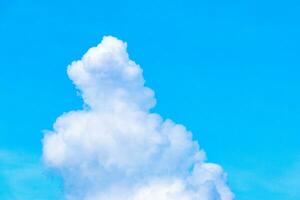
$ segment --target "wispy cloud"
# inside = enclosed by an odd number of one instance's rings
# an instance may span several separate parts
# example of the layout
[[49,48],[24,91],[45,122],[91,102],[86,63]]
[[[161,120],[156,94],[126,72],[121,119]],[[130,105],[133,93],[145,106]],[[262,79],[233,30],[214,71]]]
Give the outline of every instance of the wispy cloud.
[[[300,160],[295,159],[298,161],[291,163],[289,167],[281,168],[277,166],[271,166],[271,169],[267,169],[266,167],[261,167],[258,169],[242,169],[234,167],[231,168],[231,176],[232,184],[236,190],[243,194],[251,194],[255,191],[257,197],[263,197],[266,192],[275,196],[278,197],[278,196],[284,199],[300,199]],[[240,199],[250,200],[249,195],[245,196]],[[256,164],[259,166],[259,163]]]
[[25,200],[29,199],[36,200],[43,199],[47,200],[58,199],[61,192],[57,184],[59,183],[57,178],[47,173],[41,164],[40,159],[38,155],[34,155],[12,151],[4,150],[0,150],[0,199],[8,199]]
[[183,125],[177,124],[170,119],[165,120],[158,114],[150,112],[156,101],[152,90],[144,86],[144,80],[141,67],[129,58],[127,52],[127,44],[113,37],[108,36],[97,46],[88,50],[81,60],[73,62],[68,68],[68,74],[81,93],[86,107],[82,110],[68,112],[58,118],[54,125],[54,129],[46,134],[44,139],[43,156],[47,165],[59,171],[62,175],[65,182],[66,194],[66,199],[79,200],[161,200],[230,200],[234,198],[226,183],[226,176],[221,167],[215,164],[205,162],[205,153],[199,149],[198,143],[192,139],[192,135]]

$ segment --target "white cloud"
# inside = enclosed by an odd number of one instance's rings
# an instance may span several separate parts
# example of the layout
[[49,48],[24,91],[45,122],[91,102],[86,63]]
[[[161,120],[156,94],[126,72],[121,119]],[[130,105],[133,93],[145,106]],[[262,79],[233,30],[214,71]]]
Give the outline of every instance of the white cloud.
[[85,105],[83,110],[69,112],[59,117],[54,125],[54,130],[46,133],[43,143],[43,156],[47,165],[59,171],[65,180],[66,199],[75,200],[199,200],[232,200],[233,196],[226,184],[226,176],[220,166],[205,162],[205,153],[200,150],[197,142],[192,140],[192,134],[182,125],[177,124],[170,120],[163,120],[160,115],[149,111],[155,104],[154,91],[144,86],[144,80],[141,67],[129,58],[127,52],[127,44],[113,37],[104,37],[99,45],[88,50],[81,60],[73,62],[68,68],[68,74],[82,95]]

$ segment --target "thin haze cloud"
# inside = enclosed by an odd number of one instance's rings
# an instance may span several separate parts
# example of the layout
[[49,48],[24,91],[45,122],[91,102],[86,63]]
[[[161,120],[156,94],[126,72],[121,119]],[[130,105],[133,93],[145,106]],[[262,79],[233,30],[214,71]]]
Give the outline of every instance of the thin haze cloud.
[[62,175],[65,186],[65,199],[72,200],[203,200],[233,200],[233,195],[226,183],[226,175],[220,166],[215,164],[205,162],[205,152],[200,149],[198,143],[192,139],[192,134],[183,125],[177,124],[170,119],[165,120],[158,114],[150,112],[156,101],[152,90],[144,85],[142,70],[135,62],[129,59],[127,51],[127,44],[111,36],[106,36],[99,45],[88,50],[81,60],[73,62],[68,68],[68,74],[70,78],[81,93],[85,105],[83,110],[73,111],[64,114],[58,118],[54,125],[53,130],[46,133],[43,142],[43,157],[47,166],[56,170]]

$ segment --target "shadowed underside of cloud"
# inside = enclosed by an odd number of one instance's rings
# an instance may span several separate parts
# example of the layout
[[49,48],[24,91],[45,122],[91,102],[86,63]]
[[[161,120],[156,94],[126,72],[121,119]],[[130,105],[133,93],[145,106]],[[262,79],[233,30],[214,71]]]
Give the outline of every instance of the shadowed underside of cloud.
[[221,167],[215,164],[205,162],[205,153],[200,150],[197,142],[193,141],[191,133],[182,125],[177,124],[170,120],[163,120],[160,115],[149,111],[155,104],[154,91],[144,86],[144,80],[141,67],[129,58],[127,52],[127,44],[111,36],[106,36],[99,45],[88,50],[81,60],[73,62],[68,68],[68,74],[81,93],[86,107],[82,110],[69,112],[59,117],[55,123],[54,128],[45,135],[43,143],[43,156],[46,164],[50,167],[59,171],[62,175],[65,183],[66,199],[73,200],[204,200],[230,200],[234,198],[226,183],[226,176]]

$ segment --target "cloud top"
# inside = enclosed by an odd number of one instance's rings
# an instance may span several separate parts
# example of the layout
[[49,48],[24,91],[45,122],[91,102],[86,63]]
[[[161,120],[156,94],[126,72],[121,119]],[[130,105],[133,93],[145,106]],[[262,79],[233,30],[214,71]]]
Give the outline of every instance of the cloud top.
[[96,47],[90,48],[81,60],[72,63],[68,68],[68,74],[78,88],[82,92],[85,103],[94,109],[108,110],[115,109],[121,109],[129,106],[135,109],[139,109],[146,110],[154,106],[155,103],[154,94],[152,90],[144,86],[144,81],[141,68],[133,61],[129,59],[127,52],[127,44],[111,36],[103,37],[103,41]]
[[61,173],[65,182],[66,199],[71,200],[201,200],[232,200],[233,196],[226,183],[226,176],[221,167],[215,164],[205,162],[205,153],[199,149],[198,143],[192,139],[192,134],[182,125],[175,123],[169,119],[165,120],[159,115],[148,110],[155,105],[154,91],[144,86],[144,80],[141,67],[128,57],[127,44],[111,36],[106,36],[99,45],[88,50],[81,60],[73,62],[68,68],[68,75],[79,90],[83,98],[85,106],[83,110],[68,112],[59,117],[55,123],[53,129],[46,134],[43,141],[43,157],[47,165]]

